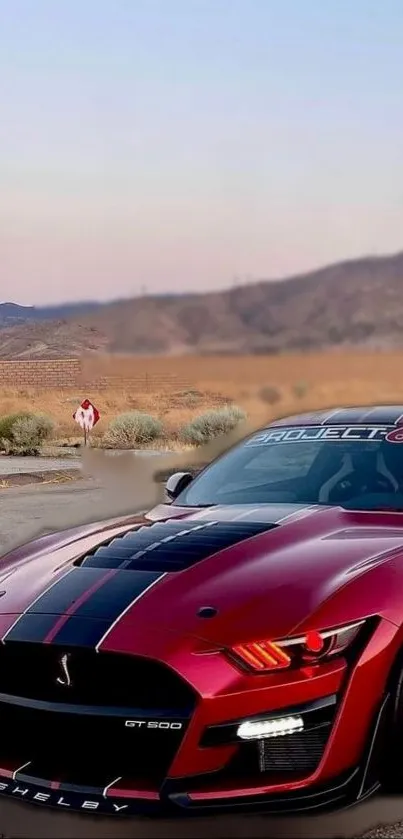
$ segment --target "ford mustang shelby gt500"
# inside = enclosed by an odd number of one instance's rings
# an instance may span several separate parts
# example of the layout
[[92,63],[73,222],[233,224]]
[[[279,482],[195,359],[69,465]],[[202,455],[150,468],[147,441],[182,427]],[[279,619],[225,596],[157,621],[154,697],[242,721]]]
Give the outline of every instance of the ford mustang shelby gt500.
[[403,405],[316,413],[280,420],[240,442],[195,476],[180,472],[166,481],[167,501],[149,512],[48,535],[10,553],[2,559],[0,581],[0,792],[15,799],[102,814],[213,812],[235,807],[295,810],[356,802],[381,787],[398,790],[402,783],[403,705]]

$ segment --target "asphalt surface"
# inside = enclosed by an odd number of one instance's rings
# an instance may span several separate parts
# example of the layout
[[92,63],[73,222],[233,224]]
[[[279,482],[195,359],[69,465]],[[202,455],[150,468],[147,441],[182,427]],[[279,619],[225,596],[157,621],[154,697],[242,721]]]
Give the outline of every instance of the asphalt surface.
[[[27,457],[1,455],[0,458],[0,476],[5,475],[28,473],[56,471],[61,471],[71,469],[80,469],[82,464],[82,460],[80,456],[69,455],[68,457],[37,457],[25,456]],[[137,456],[150,457],[160,456],[160,452],[156,451],[141,450],[141,451],[131,453]],[[107,457],[120,456],[120,452],[112,451],[114,452],[106,452]]]
[[[349,839],[360,836],[403,838],[403,798],[390,800],[378,797],[347,811],[318,816],[272,818],[263,816],[244,815],[196,818],[190,822],[111,819],[50,811],[43,807],[0,798],[0,837],[43,839],[50,837],[85,839],[125,839],[131,837],[152,839],[182,837],[196,839],[232,837],[258,837],[291,839],[345,837]],[[24,487],[2,490],[0,494],[0,554],[42,533],[76,524],[133,512],[156,501],[158,489],[150,481],[146,485],[144,473],[135,475],[123,472],[118,476],[104,475],[95,479],[84,479],[71,484]]]
[[59,471],[67,469],[76,469],[81,468],[81,459],[73,457],[65,458],[56,458],[20,457],[4,456],[0,456],[0,476],[27,473]]

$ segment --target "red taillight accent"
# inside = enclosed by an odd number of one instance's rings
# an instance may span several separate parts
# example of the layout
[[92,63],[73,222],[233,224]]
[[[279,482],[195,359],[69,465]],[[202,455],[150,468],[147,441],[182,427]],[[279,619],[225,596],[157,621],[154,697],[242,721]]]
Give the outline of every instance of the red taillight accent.
[[289,667],[291,663],[291,659],[285,651],[273,642],[267,641],[262,641],[239,645],[233,648],[233,652],[245,663],[254,670],[259,671],[282,669]]
[[319,632],[315,631],[310,631],[306,634],[305,641],[305,647],[308,652],[313,653],[320,653],[324,648],[325,642]]

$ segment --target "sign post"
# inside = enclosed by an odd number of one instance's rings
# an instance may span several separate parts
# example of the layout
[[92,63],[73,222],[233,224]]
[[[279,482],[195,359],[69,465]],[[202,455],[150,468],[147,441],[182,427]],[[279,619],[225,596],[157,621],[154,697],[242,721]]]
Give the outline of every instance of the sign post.
[[89,399],[85,399],[73,414],[73,418],[84,431],[84,445],[87,446],[88,442],[89,434],[100,418],[99,412]]

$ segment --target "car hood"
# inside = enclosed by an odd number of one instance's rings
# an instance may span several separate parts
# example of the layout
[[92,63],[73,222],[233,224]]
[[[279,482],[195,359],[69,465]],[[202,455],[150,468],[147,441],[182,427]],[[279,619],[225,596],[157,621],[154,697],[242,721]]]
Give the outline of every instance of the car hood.
[[[122,635],[136,639],[162,631],[200,639],[208,644],[225,645],[265,637],[279,638],[290,634],[336,594],[403,551],[403,528],[399,514],[367,514],[331,508],[290,505],[267,505],[259,507],[213,507],[200,510],[161,505],[147,515],[113,520],[47,537],[8,554],[0,581],[0,629],[3,638],[14,624],[20,627],[16,640],[59,640],[67,645],[73,637],[94,645],[107,635],[109,648],[120,647]],[[200,609],[210,607],[207,618],[200,615]],[[66,634],[66,617],[71,630]]]

